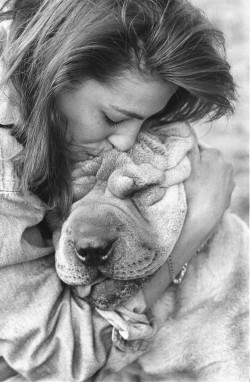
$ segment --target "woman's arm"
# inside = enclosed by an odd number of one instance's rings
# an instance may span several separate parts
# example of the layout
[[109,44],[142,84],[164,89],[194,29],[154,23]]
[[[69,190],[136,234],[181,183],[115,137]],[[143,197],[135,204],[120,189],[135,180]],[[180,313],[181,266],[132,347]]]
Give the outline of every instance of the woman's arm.
[[0,303],[0,355],[12,369],[30,381],[41,381],[39,380],[81,382],[89,380],[105,364],[108,350],[106,340],[110,342],[107,331],[110,324],[91,309],[88,304],[74,296],[68,286],[61,283],[55,271],[55,263],[53,247],[46,247],[36,223],[42,218],[42,210],[33,195],[26,199],[18,192],[7,191],[0,192]]
[[[192,172],[189,178],[185,183],[185,187],[187,199],[188,210],[183,228],[180,236],[171,254],[176,275],[180,271],[185,263],[190,261],[192,257],[204,242],[209,238],[221,219],[224,212],[229,206],[232,192],[234,187],[233,174],[233,169],[231,164],[225,161],[221,153],[216,149],[200,146],[193,149],[189,156],[192,168]],[[146,301],[148,307],[152,306],[155,301],[172,281],[167,261],[154,278],[143,289]]]
[[44,216],[45,208],[41,202],[36,196],[31,194],[24,197],[20,191],[19,180],[15,173],[11,159],[20,148],[7,129],[0,129],[0,361],[0,369],[3,364],[3,359],[7,364],[6,373],[11,374],[15,372],[24,377],[19,380],[40,381],[68,381],[81,382],[89,380],[105,363],[110,344],[110,324],[90,308],[88,304],[74,296],[68,286],[63,284],[58,277],[55,270],[54,248],[43,237],[38,227]]

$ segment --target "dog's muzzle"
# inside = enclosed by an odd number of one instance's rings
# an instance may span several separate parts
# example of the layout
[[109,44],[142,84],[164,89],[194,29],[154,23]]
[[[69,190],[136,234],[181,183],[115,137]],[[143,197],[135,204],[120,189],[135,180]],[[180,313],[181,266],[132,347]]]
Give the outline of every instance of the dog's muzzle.
[[[106,276],[115,279],[123,280],[135,279],[146,275],[152,272],[151,265],[155,259],[154,240],[154,236],[147,223],[138,212],[135,207],[128,206],[125,202],[121,208],[121,202],[119,202],[119,208],[114,202],[100,203],[94,202],[83,203],[70,214],[69,221],[65,224],[69,227],[66,231],[68,238],[68,246],[72,247],[73,252],[70,256],[75,256],[80,262],[79,266],[83,275],[85,274],[88,281],[85,283],[93,282],[94,275],[93,270],[96,269]],[[88,277],[92,272],[93,278]]]

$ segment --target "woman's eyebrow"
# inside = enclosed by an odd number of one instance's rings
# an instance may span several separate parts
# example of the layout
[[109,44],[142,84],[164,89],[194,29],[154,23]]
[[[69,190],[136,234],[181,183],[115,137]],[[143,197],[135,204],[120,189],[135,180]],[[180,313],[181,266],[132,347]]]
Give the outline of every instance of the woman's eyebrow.
[[122,113],[127,116],[132,117],[130,118],[135,118],[140,120],[144,120],[145,118],[145,117],[132,111],[127,110],[117,107],[113,105],[110,105],[108,106],[115,110]]

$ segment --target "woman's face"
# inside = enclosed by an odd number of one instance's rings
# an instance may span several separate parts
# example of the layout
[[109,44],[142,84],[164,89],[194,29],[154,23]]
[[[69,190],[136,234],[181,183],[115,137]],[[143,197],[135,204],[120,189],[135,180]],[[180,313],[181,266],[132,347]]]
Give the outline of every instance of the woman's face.
[[101,151],[110,149],[114,147],[121,151],[126,151],[132,147],[141,128],[144,121],[160,111],[164,108],[175,91],[176,86],[159,79],[135,76],[131,74],[115,80],[111,84],[107,85],[91,79],[86,81],[77,89],[72,91],[66,90],[60,93],[57,98],[57,104],[61,112],[66,118],[68,122],[68,129],[73,145],[78,148],[79,153],[87,153],[93,155],[98,155]]

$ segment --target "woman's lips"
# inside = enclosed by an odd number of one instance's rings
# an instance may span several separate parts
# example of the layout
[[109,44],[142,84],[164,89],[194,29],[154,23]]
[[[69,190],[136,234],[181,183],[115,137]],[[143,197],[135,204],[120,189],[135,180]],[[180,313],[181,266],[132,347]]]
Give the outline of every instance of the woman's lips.
[[89,156],[94,156],[92,157],[98,156],[103,152],[112,150],[114,147],[109,141],[105,140],[104,141],[91,143],[84,144],[78,143],[72,143],[71,146],[74,153],[77,157],[77,160],[86,160],[86,155]]

